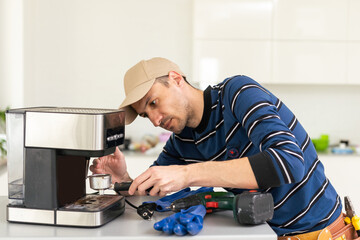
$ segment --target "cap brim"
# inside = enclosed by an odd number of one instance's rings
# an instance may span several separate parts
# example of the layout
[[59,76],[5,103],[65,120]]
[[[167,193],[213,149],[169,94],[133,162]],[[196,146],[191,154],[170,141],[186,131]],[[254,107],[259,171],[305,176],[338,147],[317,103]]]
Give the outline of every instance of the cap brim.
[[122,108],[121,109],[125,111],[125,125],[128,125],[132,123],[136,118],[138,114],[136,112],[131,106],[127,106]]
[[125,112],[125,124],[127,125],[133,122],[137,116],[138,115],[137,113],[130,105],[138,101],[144,97],[151,88],[155,81],[155,79],[153,79],[139,85],[130,92],[129,92],[124,100],[120,106],[119,109],[123,109]]

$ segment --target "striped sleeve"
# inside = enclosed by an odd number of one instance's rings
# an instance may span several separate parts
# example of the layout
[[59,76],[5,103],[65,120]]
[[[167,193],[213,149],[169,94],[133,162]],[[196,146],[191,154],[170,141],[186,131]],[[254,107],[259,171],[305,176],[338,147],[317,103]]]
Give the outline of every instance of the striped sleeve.
[[238,76],[229,81],[224,90],[223,99],[225,107],[230,110],[234,118],[240,122],[251,142],[259,149],[259,153],[253,156],[249,156],[249,160],[260,188],[276,187],[284,184],[288,184],[298,182],[304,177],[305,167],[304,165],[303,154],[295,137],[287,125],[279,114],[276,107],[273,103],[275,97],[256,82],[245,76]]

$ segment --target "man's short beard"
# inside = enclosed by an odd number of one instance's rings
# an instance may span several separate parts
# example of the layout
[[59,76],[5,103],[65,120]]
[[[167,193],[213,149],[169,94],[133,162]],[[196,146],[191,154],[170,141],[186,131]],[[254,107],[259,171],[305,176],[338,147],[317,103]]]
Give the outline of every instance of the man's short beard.
[[189,104],[186,103],[184,107],[185,108],[186,116],[185,122],[184,127],[183,125],[181,132],[185,127],[189,127],[191,118],[190,117],[193,113],[192,114],[192,110],[189,105]]

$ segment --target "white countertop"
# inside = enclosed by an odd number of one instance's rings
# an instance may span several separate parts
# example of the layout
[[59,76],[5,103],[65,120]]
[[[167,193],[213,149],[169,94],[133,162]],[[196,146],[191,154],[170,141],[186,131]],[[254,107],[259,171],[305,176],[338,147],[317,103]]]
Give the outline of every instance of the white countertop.
[[[100,238],[103,239],[148,239],[171,238],[176,238],[176,235],[168,235],[157,231],[153,229],[153,224],[158,221],[169,215],[169,213],[155,213],[152,220],[144,220],[136,214],[136,210],[126,204],[126,208],[125,213],[114,220],[103,226],[98,228],[84,228],[66,227],[12,223],[6,222],[6,206],[9,200],[4,196],[0,196],[0,239],[24,239],[55,238],[78,239]],[[273,231],[267,224],[263,224],[255,226],[243,226],[238,224],[234,219],[231,211],[224,211],[206,215],[204,219],[204,226],[201,232],[195,236],[186,235],[178,238],[182,239],[249,239],[264,240],[277,239],[276,235]],[[128,200],[136,205],[140,205],[143,201],[151,199],[151,197],[129,197]]]

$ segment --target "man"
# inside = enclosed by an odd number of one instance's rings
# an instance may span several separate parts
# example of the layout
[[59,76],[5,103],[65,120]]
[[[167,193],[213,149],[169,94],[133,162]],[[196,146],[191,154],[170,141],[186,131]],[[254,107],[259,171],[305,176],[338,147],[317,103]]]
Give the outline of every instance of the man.
[[[161,196],[191,186],[223,187],[229,191],[240,193],[247,189],[257,189],[258,191],[271,193],[274,199],[274,217],[268,223],[279,236],[295,235],[318,231],[330,225],[340,216],[342,207],[340,199],[335,190],[325,175],[322,163],[318,159],[315,149],[308,135],[294,115],[278,98],[249,77],[237,76],[225,79],[222,83],[202,91],[191,86],[177,65],[164,58],[154,58],[149,60],[140,62],[127,71],[124,78],[124,84],[126,97],[120,107],[126,111],[126,124],[131,123],[137,115],[148,118],[153,124],[173,132],[159,157],[149,169],[134,179],[128,193],[144,195],[146,190],[152,187],[150,194]],[[90,169],[95,173],[111,173],[116,181],[122,182],[131,180],[126,170],[125,158],[118,149],[113,155],[96,159]]]

